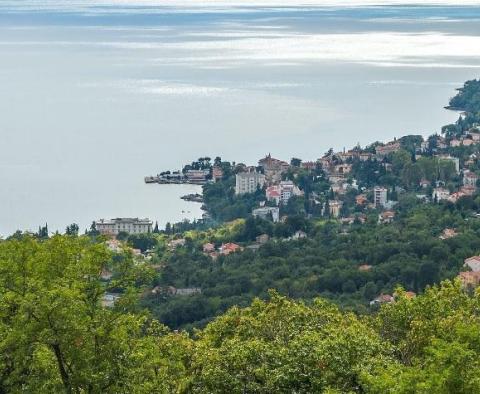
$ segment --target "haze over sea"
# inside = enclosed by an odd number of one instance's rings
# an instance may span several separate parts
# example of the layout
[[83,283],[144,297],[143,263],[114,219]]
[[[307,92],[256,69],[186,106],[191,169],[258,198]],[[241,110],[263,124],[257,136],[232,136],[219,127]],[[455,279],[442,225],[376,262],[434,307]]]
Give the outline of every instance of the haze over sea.
[[456,114],[443,109],[456,87],[480,74],[480,4],[476,1],[424,2],[422,7],[410,1],[389,1],[383,6],[371,1],[194,1],[66,1],[0,0],[0,234],[7,235],[18,229],[35,229],[47,221],[51,230],[62,230],[71,222],[79,223],[83,231],[94,219],[124,216],[149,217],[161,224],[201,216],[200,205],[181,201],[179,196],[199,189],[193,186],[144,185],[142,177],[168,169],[180,169],[182,164],[205,155],[253,164],[266,152],[288,161],[293,156],[314,160],[330,148],[340,149],[410,133],[431,134],[456,118]]

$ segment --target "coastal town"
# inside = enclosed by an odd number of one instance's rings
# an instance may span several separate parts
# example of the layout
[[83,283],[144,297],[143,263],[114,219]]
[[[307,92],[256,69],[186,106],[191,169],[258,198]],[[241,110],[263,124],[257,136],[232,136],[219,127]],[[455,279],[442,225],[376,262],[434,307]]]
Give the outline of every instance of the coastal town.
[[[414,298],[428,287],[445,279],[455,280],[466,292],[473,292],[480,284],[480,118],[476,112],[464,111],[456,122],[429,136],[407,135],[381,142],[339,150],[328,149],[315,160],[305,161],[297,157],[286,160],[267,153],[254,163],[233,162],[218,157],[200,157],[177,171],[164,171],[157,176],[146,179],[146,183],[188,183],[201,185],[203,191],[182,196],[184,200],[202,204],[203,216],[197,219],[159,225],[154,219],[134,217],[98,218],[85,232],[85,236],[103,243],[114,259],[102,269],[101,279],[108,290],[102,304],[112,309],[123,294],[115,290],[115,281],[119,274],[115,261],[122,261],[126,257],[154,272],[154,280],[142,290],[141,303],[172,328],[198,324],[241,302],[248,303],[272,287],[300,298],[310,299],[319,295],[360,313],[373,313],[381,304],[394,303],[401,297]],[[51,234],[46,224],[31,236],[46,241]],[[66,228],[65,236],[79,236],[79,227],[74,223]],[[198,303],[198,308],[192,311],[192,303]],[[465,94],[462,88],[456,98]],[[12,237],[23,237],[17,231]],[[480,82],[473,87],[480,90]]]
[[[264,191],[264,200],[251,212],[252,216],[266,218],[271,216],[274,222],[280,221],[280,207],[285,207],[292,197],[305,196],[305,192],[294,182],[299,171],[303,171],[315,177],[328,180],[329,197],[325,198],[314,192],[309,193],[308,197],[311,203],[320,207],[321,215],[340,219],[344,222],[364,219],[364,215],[358,214],[365,210],[380,209],[379,221],[386,222],[392,221],[395,215],[394,207],[397,202],[391,196],[407,192],[402,185],[392,185],[380,184],[369,187],[359,186],[362,182],[355,178],[355,168],[375,165],[375,172],[383,171],[386,175],[394,170],[396,156],[398,152],[409,153],[413,163],[428,159],[433,168],[429,174],[422,174],[418,171],[412,175],[413,188],[418,198],[428,202],[448,201],[454,203],[464,196],[471,196],[476,192],[479,175],[477,169],[480,155],[475,147],[480,143],[480,130],[478,124],[474,124],[468,131],[459,137],[451,138],[434,135],[425,140],[420,136],[409,136],[385,143],[375,143],[363,149],[358,146],[350,150],[337,152],[331,150],[315,161],[302,161],[296,158],[290,163],[274,158],[270,154],[259,160],[256,166],[237,164],[235,168],[235,195],[239,196]],[[172,173],[174,181],[203,185],[222,181],[224,174],[220,161],[212,166],[208,157],[206,168],[200,169],[186,169]],[[348,202],[345,195],[355,193],[356,216],[345,215],[342,209]],[[163,173],[155,177],[146,177],[147,184],[152,179],[159,183],[167,183],[170,176]],[[181,197],[187,201],[204,202],[201,194],[193,194]],[[405,150],[404,144],[408,139],[409,151]],[[293,173],[293,179],[285,178]],[[473,152],[465,157],[467,151]],[[455,153],[456,149],[462,156]]]
[[[202,158],[174,174],[173,181],[201,184],[208,193],[209,187],[219,187],[227,193],[232,190],[231,201],[254,199],[247,205],[251,207],[247,214],[238,217],[257,219],[275,224],[287,222],[291,216],[301,213],[306,219],[325,218],[339,223],[343,234],[349,234],[349,227],[366,223],[375,214],[378,225],[394,223],[398,214],[397,206],[403,195],[413,196],[422,204],[454,204],[477,193],[480,175],[480,129],[478,123],[473,123],[468,129],[456,134],[433,135],[425,139],[419,135],[402,137],[385,143],[375,143],[364,148],[357,146],[351,149],[335,152],[331,149],[315,161],[303,161],[295,157],[289,162],[275,158],[270,153],[260,159],[256,166],[241,164],[232,165],[217,157],[212,164],[210,158]],[[185,247],[190,242],[179,234],[153,228],[153,223],[150,219],[120,218],[108,220],[102,219],[95,222],[96,229],[102,234],[113,239],[121,233],[136,234],[161,232],[169,235],[166,242],[167,250],[173,253],[179,248]],[[297,241],[308,237],[308,233],[300,228],[282,237],[273,237],[265,233],[257,235],[253,241],[238,243],[228,240],[220,243],[209,241],[199,245],[202,254],[214,262],[229,255],[256,251],[269,242]],[[467,289],[480,285],[480,256],[471,256],[464,261],[464,270],[456,276]],[[198,294],[203,290],[199,287],[176,288],[170,285],[166,287],[156,286],[152,291],[153,295],[172,296]],[[199,194],[183,198],[204,203],[205,215],[197,222],[213,226],[219,215],[215,207],[209,211],[209,201]],[[396,295],[381,293],[370,301],[371,307],[394,300]],[[456,228],[444,227],[438,237],[441,241],[456,237],[459,233]],[[151,250],[143,251],[132,249],[136,255],[150,258],[154,255]],[[368,272],[374,267],[364,262],[357,267],[360,272]],[[170,175],[163,174],[154,179],[162,184]],[[292,205],[300,206],[301,210],[292,211]],[[407,295],[412,298],[416,293],[410,290]]]

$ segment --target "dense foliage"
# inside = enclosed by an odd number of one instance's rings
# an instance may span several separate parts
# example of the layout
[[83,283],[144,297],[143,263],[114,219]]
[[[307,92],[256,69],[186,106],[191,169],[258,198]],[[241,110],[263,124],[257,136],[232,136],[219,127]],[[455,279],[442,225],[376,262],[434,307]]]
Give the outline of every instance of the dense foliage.
[[449,103],[451,107],[462,110],[474,113],[480,112],[480,80],[471,80],[466,82],[462,88],[458,89],[458,94],[451,99]]
[[[136,287],[145,278],[140,267],[135,267],[131,258],[127,256],[115,263],[119,276],[107,286],[101,282],[100,275],[110,261],[110,257],[104,246],[89,239],[66,236],[56,236],[51,239],[40,241],[26,237],[0,242],[0,392],[34,392],[38,393],[67,392],[114,392],[129,391],[128,387],[133,387],[136,369],[141,367],[138,358],[142,356],[145,339],[142,334],[146,322],[145,317],[131,313],[132,298]],[[124,292],[124,297],[114,310],[100,307],[104,292],[110,289]]]
[[477,126],[480,122],[480,80],[471,80],[466,82],[463,87],[458,89],[458,93],[450,100],[448,108],[456,110],[464,111],[463,116],[460,116],[456,123],[447,125],[442,128],[442,131],[448,139],[456,138],[462,135],[462,133],[468,130],[473,126]]
[[[398,219],[392,224],[378,224],[376,215],[371,216],[365,224],[355,224],[345,227],[332,220],[309,221],[301,218],[292,218],[286,223],[273,224],[269,222],[250,219],[230,226],[229,230],[220,228],[209,232],[189,232],[187,244],[173,251],[159,249],[163,268],[157,280],[158,285],[182,288],[199,287],[203,293],[186,297],[172,297],[159,294],[148,297],[144,302],[157,318],[171,327],[201,326],[214,316],[222,313],[233,305],[248,305],[255,296],[266,298],[268,289],[273,288],[293,298],[312,299],[320,295],[349,308],[362,312],[371,311],[367,303],[382,293],[391,293],[397,283],[409,290],[420,292],[428,285],[457,275],[465,259],[480,252],[480,220],[474,214],[480,207],[480,200],[469,197],[463,198],[457,203],[423,204],[413,196],[404,196],[398,207]],[[202,243],[212,241],[218,245],[229,240],[247,244],[261,234],[269,234],[272,238],[255,253],[250,249],[214,260],[202,253]],[[443,240],[438,237],[448,227],[456,228],[458,236]],[[284,240],[299,229],[306,231],[309,238],[297,240]],[[363,265],[372,266],[367,272],[359,268]]]
[[247,217],[251,213],[252,209],[259,205],[257,204],[264,199],[264,191],[260,189],[255,193],[236,196],[234,188],[235,184],[235,177],[233,174],[221,182],[208,184],[203,187],[203,195],[205,206],[208,212],[212,214],[214,220],[221,222],[230,221],[237,218]]
[[[424,295],[411,299],[400,289],[396,289],[396,302],[384,306],[376,316],[360,318],[318,298],[308,304],[290,300],[271,291],[265,302],[257,299],[246,309],[235,307],[192,336],[182,332],[171,332],[135,306],[134,289],[148,278],[148,272],[133,262],[128,254],[114,261],[103,245],[88,237],[56,236],[46,241],[25,236],[0,243],[0,391],[7,393],[33,392],[38,393],[225,393],[323,393],[471,393],[480,391],[480,330],[480,295],[465,293],[458,283],[445,282],[440,286],[427,289]],[[102,307],[102,298],[114,286],[120,295],[113,307]],[[99,273],[107,266],[117,273],[112,283],[103,282]]]
[[[464,181],[450,155],[459,159],[459,166],[478,174],[480,167],[478,144],[439,148],[439,136],[431,136],[424,145],[422,136],[408,135],[398,139],[399,149],[384,156],[371,156],[367,160],[351,157],[344,160],[330,149],[326,154],[331,160],[331,165],[346,164],[351,167],[345,178],[351,186],[343,194],[334,193],[326,171],[318,164],[308,168],[302,167],[301,159],[293,158],[289,169],[282,178],[293,181],[304,194],[291,198],[286,205],[279,205],[284,221],[275,223],[251,218],[252,209],[265,199],[265,190],[239,196],[234,193],[235,174],[244,167],[215,158],[215,164],[223,169],[223,178],[218,182],[204,185],[204,205],[215,221],[215,227],[206,228],[204,224],[176,226],[185,230],[186,245],[171,251],[161,242],[157,245],[155,257],[162,267],[155,284],[163,288],[169,287],[202,289],[200,293],[187,297],[171,297],[159,292],[143,301],[156,317],[173,328],[201,327],[233,305],[247,306],[254,297],[265,298],[270,287],[291,297],[311,300],[319,294],[355,311],[370,312],[369,302],[381,293],[391,293],[398,282],[410,291],[421,292],[426,286],[457,275],[465,258],[478,253],[480,249],[478,212],[480,205],[477,195],[462,198],[456,203],[431,204],[438,202],[431,192],[439,186],[453,192],[462,187]],[[371,207],[374,186],[388,187],[388,198],[397,213],[393,224],[380,224],[378,217],[380,211]],[[471,111],[478,111],[479,81],[468,81],[451,101],[450,105]],[[213,260],[202,252],[202,244],[212,242],[217,248],[224,242],[236,242],[246,247],[245,251]],[[340,215],[354,219],[353,225],[345,225],[337,220],[330,220],[329,203],[334,198],[342,203]],[[470,113],[453,125],[451,138],[473,126]],[[249,248],[262,233],[269,236],[270,242],[253,249]],[[459,235],[444,241],[438,237],[447,228],[454,228]],[[289,240],[299,229],[307,233],[308,239]],[[380,143],[374,143],[362,151],[373,154]],[[357,204],[356,196],[363,194],[367,204]],[[239,218],[245,219],[231,226],[224,223]],[[179,233],[169,228],[166,234]],[[366,271],[360,266],[370,266]]]

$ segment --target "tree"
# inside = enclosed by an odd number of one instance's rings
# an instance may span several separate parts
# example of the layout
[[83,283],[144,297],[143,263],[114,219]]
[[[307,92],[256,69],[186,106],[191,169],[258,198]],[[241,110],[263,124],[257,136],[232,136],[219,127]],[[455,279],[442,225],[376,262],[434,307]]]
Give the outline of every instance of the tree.
[[[232,393],[414,393],[467,394],[480,392],[480,292],[468,293],[458,281],[448,281],[426,288],[425,293],[413,297],[400,287],[395,290],[395,302],[382,305],[377,313],[362,317],[339,308],[326,300],[294,301],[271,290],[265,300],[236,297],[235,304],[249,305],[242,308],[234,306],[196,332],[194,339],[184,332],[173,332],[146,314],[138,312],[137,298],[153,277],[149,268],[129,255],[112,255],[98,239],[85,236],[78,237],[55,235],[47,240],[24,234],[0,243],[0,392],[81,393],[157,392]],[[166,321],[182,324],[191,315],[200,320],[215,305],[229,309],[220,296],[214,302],[201,293],[190,297],[174,297]],[[271,242],[258,252],[269,258],[266,268],[282,279],[287,278],[299,263],[291,255],[286,265],[282,259],[289,247],[287,242]],[[363,277],[374,277],[375,271],[361,273],[356,277],[347,260],[335,259],[328,274],[344,291],[355,291]],[[260,277],[251,277],[253,254],[250,251],[247,271],[239,271],[225,291],[235,287],[244,292],[254,289]],[[240,253],[218,261],[220,276],[197,253],[196,271],[203,265],[209,266],[208,277],[218,286],[220,277],[229,266],[241,266]],[[322,228],[318,244],[333,243],[332,248],[344,250],[341,238],[333,242],[327,239],[335,231],[326,224]],[[398,235],[383,227],[383,232],[375,236],[374,250],[386,239],[391,244]],[[367,299],[384,285],[368,281],[362,289]],[[316,253],[312,263],[318,268],[328,263],[331,257]],[[317,282],[315,278],[283,287],[294,294],[301,286]],[[110,281],[101,281],[102,274],[108,268],[116,273]],[[117,295],[111,305],[105,306],[105,295],[114,291]],[[312,245],[293,243],[297,251],[308,252]],[[168,277],[174,268],[167,264],[162,277]],[[364,240],[355,248],[352,253],[362,253]],[[166,297],[163,293],[156,298],[156,306]],[[350,266],[347,275],[339,267]],[[434,215],[436,206],[427,217]]]
[[157,240],[154,234],[143,233],[141,234],[130,234],[127,239],[128,243],[135,249],[138,249],[142,251],[142,253],[148,250],[153,248],[157,243]]
[[73,236],[77,236],[79,231],[79,227],[78,224],[74,223],[73,223],[66,227],[66,229],[65,234],[68,235]]
[[422,177],[421,170],[419,166],[415,163],[415,164],[411,163],[407,163],[404,167],[401,174],[403,182],[403,183],[407,188],[414,189],[417,187]]
[[467,111],[475,113],[480,112],[480,80],[471,80],[466,82],[462,88],[458,89],[458,94],[451,99],[449,103],[450,107],[455,109]]
[[256,299],[249,308],[242,309],[234,308],[211,324],[200,335],[192,367],[197,372],[192,379],[192,388],[194,392],[259,392],[257,393],[357,392],[360,371],[372,356],[388,358],[389,347],[384,345],[379,336],[370,328],[352,315],[343,315],[329,303],[318,300],[310,307],[291,301],[272,292],[268,303]]
[[323,212],[323,216],[327,218],[331,217],[330,216],[330,213],[329,200],[327,199],[324,204]]
[[456,171],[455,166],[453,162],[448,160],[439,160],[438,162],[438,166],[439,180],[445,181],[449,181],[450,180],[456,175]]
[[346,293],[352,293],[356,291],[357,290],[356,285],[354,281],[350,279],[351,280],[348,280],[342,284],[342,291]]
[[398,151],[391,154],[392,166],[392,170],[395,175],[400,176],[402,171],[405,167],[407,164],[411,163],[411,154],[406,151],[402,149]]
[[41,239],[45,239],[49,237],[48,225],[46,222],[45,226],[39,226],[39,231],[38,229],[37,237]]
[[256,220],[254,217],[250,216],[245,221],[243,233],[241,235],[239,239],[241,241],[253,241],[260,234],[257,228],[257,225]]
[[129,235],[129,233],[125,231],[119,231],[117,235],[116,234],[116,239],[120,241],[126,241],[128,239]]
[[87,235],[92,236],[96,236],[100,235],[100,232],[97,230],[95,221],[93,221],[90,226],[90,228],[87,232]]
[[302,162],[302,160],[298,158],[292,158],[290,162],[291,166],[296,167],[300,167],[300,166]]
[[[58,235],[41,242],[30,237],[0,243],[0,313],[2,317],[0,321],[0,389],[5,392],[104,392],[135,391],[133,386],[134,372],[139,372],[143,366],[145,349],[149,345],[142,332],[150,326],[147,317],[130,313],[136,291],[133,285],[149,278],[148,272],[127,257],[121,261],[119,270],[122,274],[106,289],[100,280],[100,275],[109,260],[109,253],[102,244],[93,244],[88,237],[66,237]],[[102,297],[111,286],[121,293],[113,308],[102,308]]]
[[389,366],[373,363],[370,372],[366,370],[361,379],[367,392],[424,393],[470,393],[479,392],[480,386],[478,375],[480,371],[478,338],[480,334],[477,328],[479,320],[478,307],[480,299],[478,294],[471,297],[462,289],[460,283],[445,281],[439,286],[435,286],[427,290],[424,295],[412,299],[405,296],[403,289],[397,289],[397,298],[394,304],[384,306],[376,318],[376,325],[384,338],[397,348],[400,352],[397,360]]
[[375,298],[376,295],[377,297],[378,292],[377,287],[374,282],[369,281],[369,282],[366,283],[363,289],[363,295],[365,299],[369,301]]

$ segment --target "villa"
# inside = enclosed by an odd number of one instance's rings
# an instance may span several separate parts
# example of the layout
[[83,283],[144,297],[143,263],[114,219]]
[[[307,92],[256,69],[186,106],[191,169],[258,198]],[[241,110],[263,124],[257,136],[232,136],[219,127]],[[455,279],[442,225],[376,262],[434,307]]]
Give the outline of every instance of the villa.
[[121,232],[124,232],[129,234],[148,233],[152,232],[152,224],[154,223],[147,218],[143,219],[135,218],[117,218],[108,220],[102,219],[95,222],[96,229],[103,235],[116,235]]

